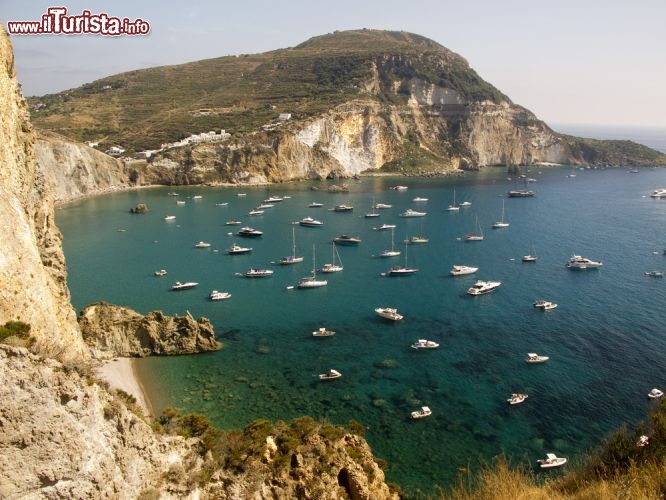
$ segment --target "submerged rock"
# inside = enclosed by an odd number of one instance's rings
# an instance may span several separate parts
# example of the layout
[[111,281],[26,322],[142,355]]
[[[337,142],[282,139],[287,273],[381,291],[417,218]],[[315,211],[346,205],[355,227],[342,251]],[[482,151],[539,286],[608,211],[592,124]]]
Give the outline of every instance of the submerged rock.
[[149,212],[147,205],[143,203],[139,203],[134,207],[130,209],[130,213],[135,214],[143,214]]

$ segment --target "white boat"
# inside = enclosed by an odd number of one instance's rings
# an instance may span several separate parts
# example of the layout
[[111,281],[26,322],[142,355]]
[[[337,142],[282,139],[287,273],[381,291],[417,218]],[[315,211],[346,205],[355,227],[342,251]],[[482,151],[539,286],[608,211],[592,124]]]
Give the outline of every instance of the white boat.
[[414,411],[411,412],[411,418],[414,419],[420,419],[428,417],[432,415],[432,412],[430,408],[426,406],[422,406],[421,409]]
[[404,191],[408,189],[408,187],[403,185],[395,185],[397,186],[390,187],[390,189],[400,191]]
[[326,286],[328,284],[327,280],[318,280],[316,277],[315,247],[313,244],[313,261],[312,276],[301,278],[297,283],[296,287],[302,289],[316,288]]
[[216,290],[212,290],[208,297],[210,301],[218,301],[227,299],[231,297],[231,294],[227,292],[220,292]]
[[265,212],[263,210],[255,208],[255,209],[250,210],[248,213],[249,216],[256,216],[261,215]]
[[167,275],[167,271],[163,269],[159,270],[154,272],[154,276],[160,277],[165,276]]
[[654,198],[662,198],[666,197],[666,188],[661,188],[654,190],[652,194],[650,196]]
[[318,227],[323,226],[323,222],[320,221],[312,218],[313,217],[305,217],[299,221],[300,226],[311,227]]
[[407,243],[412,244],[424,244],[429,242],[429,238],[422,236],[412,236],[406,240]]
[[262,203],[256,207],[256,210],[264,210],[269,208],[273,208],[275,205],[272,203]]
[[468,242],[475,241],[482,241],[484,238],[483,232],[477,217],[476,222],[476,224],[479,231],[478,233],[470,233],[464,236],[464,240]]
[[507,399],[507,402],[511,405],[519,404],[524,402],[528,397],[528,395],[527,394],[519,393],[513,393],[510,398]]
[[439,347],[439,343],[430,340],[424,339],[420,339],[412,344],[411,343],[411,348],[416,349],[432,349],[437,348]]
[[207,248],[211,246],[211,244],[203,241],[198,241],[194,246],[197,248]]
[[237,196],[240,197],[245,197],[246,195],[246,193],[237,193]]
[[196,282],[181,282],[177,281],[171,288],[172,291],[176,291],[190,289],[195,287],[199,284]]
[[226,251],[230,254],[241,254],[248,253],[252,251],[252,248],[248,247],[244,247],[240,246],[235,243]]
[[549,360],[549,356],[546,356],[540,355],[536,353],[528,353],[527,355],[526,362],[529,363],[541,363]]
[[423,202],[427,202],[428,200],[428,198],[420,197],[414,197],[412,201],[416,203]]
[[652,399],[655,399],[663,397],[664,392],[657,388],[654,388],[648,393],[648,397]]
[[281,265],[289,265],[297,263],[303,262],[304,258],[301,256],[296,256],[295,228],[292,226],[292,255],[290,256],[283,257],[277,262]]
[[563,457],[557,457],[555,454],[549,453],[546,454],[547,458],[545,459],[541,459],[537,460],[541,468],[551,468],[563,466],[567,463],[567,458]]
[[380,257],[385,258],[386,258],[398,256],[402,253],[399,251],[395,250],[394,245],[394,229],[392,229],[391,232],[391,249],[389,250],[383,250],[380,255]]
[[186,201],[182,200],[177,200],[176,203],[178,205],[185,205],[186,203]]
[[267,203],[269,204],[283,201],[284,198],[282,197],[276,196],[272,196],[268,198],[264,200],[263,199],[263,203]]
[[[334,241],[333,246],[333,252],[332,263],[326,263],[321,269],[321,273],[329,273],[340,272],[344,269],[336,246]],[[336,261],[336,256],[337,258],[337,264]]]
[[168,192],[168,194],[167,192],[168,196],[179,196],[179,193],[173,192]]
[[392,266],[386,274],[392,277],[405,276],[413,274],[419,270],[416,268],[412,268],[407,266],[407,245],[405,242],[405,261],[404,266]]
[[237,233],[238,236],[245,237],[254,238],[263,236],[263,232],[259,230],[255,229],[251,227],[242,227]]
[[468,201],[465,201],[460,204],[461,207],[468,207],[472,205],[472,203]]
[[374,201],[373,199],[373,203],[371,207],[371,211],[365,213],[365,218],[372,218],[379,217],[380,215],[380,213],[376,210]]
[[461,208],[457,205],[456,204],[456,193],[454,188],[453,193],[453,202],[452,204],[448,206],[447,211],[459,211],[460,209]]
[[531,197],[535,196],[535,192],[531,190],[521,189],[517,190],[512,190],[507,193],[508,197]]
[[340,378],[342,375],[339,371],[332,369],[325,373],[323,374],[319,374],[319,379],[322,380],[330,380]]
[[472,274],[476,272],[480,268],[471,266],[461,265],[454,265],[450,271],[451,276],[458,276]]
[[528,254],[530,255],[524,255],[521,260],[523,261],[521,262],[536,262],[537,260],[537,256],[532,254]]
[[226,222],[225,221],[225,225],[240,225],[241,223],[241,221],[234,220],[230,220]]
[[219,202],[214,205],[218,206],[227,206],[228,204],[228,202]]
[[376,209],[387,209],[392,208],[392,204],[378,203],[374,205],[375,210]]
[[312,336],[315,337],[326,337],[335,335],[336,331],[329,330],[324,327],[321,327],[317,330],[312,332]]
[[646,272],[645,273],[646,276],[655,277],[663,277],[663,272],[654,270],[656,271],[652,271]]
[[351,236],[347,235],[341,235],[335,238],[334,239],[334,243],[336,243],[340,245],[358,245],[362,240],[358,237]]
[[194,195],[193,197],[192,195],[192,199],[196,200],[201,199],[202,199],[202,195]]
[[338,212],[348,212],[353,210],[353,206],[350,206],[342,204],[340,205],[336,205],[333,210],[333,211]]
[[500,228],[504,228],[509,227],[510,224],[504,220],[505,213],[504,200],[502,200],[502,207],[501,220],[494,223],[492,227],[495,229]]
[[308,207],[313,208],[322,207],[323,205],[323,203],[317,202],[311,202],[308,206]]
[[174,215],[167,215],[162,219],[166,221],[175,220],[176,218],[176,216]]
[[578,255],[574,255],[566,262],[565,266],[570,269],[575,270],[581,270],[594,269],[603,266],[603,263],[599,261],[594,261],[588,258]]
[[501,282],[497,281],[477,281],[473,286],[468,289],[467,294],[475,296],[485,294],[492,292],[501,286]]
[[547,300],[539,299],[533,303],[534,308],[539,308],[545,311],[552,310],[558,307],[558,305],[557,304]]
[[382,231],[396,228],[396,225],[394,224],[383,224],[380,226],[374,227],[373,230],[380,231]]
[[408,209],[402,213],[401,212],[400,217],[408,218],[413,217],[422,217],[428,214],[426,213],[428,212],[421,212],[410,209]]
[[394,321],[398,321],[403,319],[403,315],[398,313],[397,309],[393,308],[383,307],[375,308],[376,314],[385,319]]
[[269,277],[273,275],[274,271],[269,269],[264,269],[250,268],[242,275],[249,278],[254,278]]

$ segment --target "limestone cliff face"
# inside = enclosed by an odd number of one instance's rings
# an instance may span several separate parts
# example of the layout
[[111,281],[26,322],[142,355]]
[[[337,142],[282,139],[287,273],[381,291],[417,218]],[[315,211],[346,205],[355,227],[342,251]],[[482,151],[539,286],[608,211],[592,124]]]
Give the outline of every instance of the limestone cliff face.
[[85,307],[78,319],[83,337],[95,358],[106,359],[118,356],[141,357],[152,355],[192,354],[220,349],[221,344],[215,340],[215,334],[209,320],[205,318],[194,319],[189,313],[184,316],[168,316],[159,311],[154,311],[144,316],[128,308],[102,302]]
[[64,359],[84,356],[86,351],[80,335],[66,282],[66,267],[61,245],[61,235],[54,223],[53,200],[52,190],[43,172],[35,162],[33,145],[35,139],[15,75],[14,62],[10,41],[4,30],[0,30],[0,108],[2,115],[0,122],[0,219],[0,316],[0,323],[18,319],[32,325],[31,333],[37,340],[36,349],[44,354]]
[[66,202],[91,195],[101,194],[115,190],[130,187],[134,184],[130,183],[131,169],[122,162],[90,147],[47,132],[41,131],[38,135],[35,145],[36,157],[38,168],[43,171],[47,182],[52,188],[54,192],[54,202],[59,203]]

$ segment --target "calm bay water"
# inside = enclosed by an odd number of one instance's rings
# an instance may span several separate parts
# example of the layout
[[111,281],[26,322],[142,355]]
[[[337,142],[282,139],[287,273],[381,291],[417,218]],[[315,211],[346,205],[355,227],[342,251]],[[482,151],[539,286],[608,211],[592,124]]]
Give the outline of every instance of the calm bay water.
[[[666,170],[590,170],[531,168],[535,198],[505,198],[507,190],[519,187],[499,169],[447,179],[371,178],[350,182],[351,193],[325,193],[326,183],[302,183],[256,188],[178,188],[182,206],[162,188],[115,194],[73,204],[57,211],[57,222],[63,233],[73,302],[76,308],[101,299],[146,312],[153,310],[210,317],[225,348],[204,355],[145,359],[139,365],[157,409],[169,406],[206,414],[222,429],[240,428],[257,418],[289,420],[304,414],[342,424],[353,418],[368,428],[366,436],[375,454],[389,463],[387,478],[411,492],[432,492],[434,485],[450,485],[461,468],[504,452],[515,460],[535,461],[549,451],[575,459],[624,422],[635,423],[646,417],[647,393],[652,387],[666,387],[666,307],[666,280],[644,276],[647,270],[666,270],[666,202],[648,197],[655,188],[666,187]],[[345,271],[327,276],[329,286],[312,290],[287,290],[310,271],[315,244],[317,268],[333,258],[332,238],[341,234],[359,235],[363,241],[358,247],[338,247]],[[306,261],[292,266],[275,266],[272,278],[251,280],[235,276],[250,267],[265,267],[291,252],[293,222],[309,215],[324,221],[324,228],[295,227],[297,251]],[[416,275],[399,279],[380,276],[392,265],[405,263],[404,237],[425,233],[431,242],[407,247],[407,263],[420,269]],[[563,264],[574,252],[605,263],[599,271],[571,272]],[[391,233],[371,230],[382,223],[396,223],[395,241],[403,255],[389,260],[373,257],[391,244]],[[498,292],[472,298],[464,292],[478,279],[503,281]],[[249,240],[227,235],[240,227],[223,225],[234,218],[265,232],[262,238]],[[377,306],[396,306],[406,319],[392,325],[373,314]],[[256,218],[246,212],[271,195],[291,196]],[[447,274],[454,263],[479,266],[476,275],[453,278]],[[439,350],[415,351],[408,346],[421,337],[442,343]],[[394,204],[375,219],[363,218],[373,201]],[[251,255],[231,256],[224,252],[235,241],[255,248]],[[460,237],[475,230],[477,218],[485,234],[484,242],[463,242]],[[320,384],[316,375],[333,367],[343,373],[342,379]],[[524,363],[527,351],[550,355],[551,361],[537,366]],[[420,421],[409,420],[409,412],[428,404],[434,416]],[[212,288],[233,293],[230,300],[212,303],[205,299]],[[545,313],[531,306],[540,297],[559,303],[558,309]],[[199,281],[199,287],[185,292],[168,291],[174,281]],[[505,401],[512,391],[530,394],[523,405],[508,406]],[[409,207],[429,212],[425,218],[403,219],[397,215]],[[313,339],[310,333],[322,325],[338,331],[334,337]],[[469,201],[473,204],[457,213],[444,211],[453,200],[454,188],[457,202]],[[489,227],[501,216],[503,199],[509,228],[494,230]],[[142,201],[152,209],[147,215],[130,215],[127,210]],[[329,212],[336,203],[355,206],[353,213]],[[534,265],[521,263],[521,256],[533,251],[540,257]],[[193,248],[200,239],[213,244],[208,250]],[[153,270],[168,269],[168,277],[155,278]],[[402,192],[387,189],[399,183],[410,187]],[[166,213],[178,216],[172,223],[161,220]],[[430,199],[427,203],[412,203],[416,195]],[[321,208],[307,208],[312,200],[326,204]]]

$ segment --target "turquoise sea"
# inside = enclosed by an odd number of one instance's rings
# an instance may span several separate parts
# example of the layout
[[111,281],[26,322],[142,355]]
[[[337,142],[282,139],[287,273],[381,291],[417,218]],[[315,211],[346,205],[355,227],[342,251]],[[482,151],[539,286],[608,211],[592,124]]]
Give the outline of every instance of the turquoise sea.
[[[652,190],[666,186],[666,170],[532,168],[525,174],[537,180],[527,186],[537,192],[534,198],[505,198],[508,190],[521,187],[500,168],[448,178],[367,178],[349,182],[350,193],[327,193],[328,181],[239,188],[178,187],[180,206],[164,187],[92,198],[57,210],[57,223],[63,233],[73,303],[77,309],[101,299],[146,313],[155,309],[210,318],[225,348],[210,354],[144,359],[139,365],[157,410],[169,406],[206,414],[222,429],[240,428],[257,418],[289,420],[305,414],[342,425],[353,419],[367,427],[366,437],[376,456],[388,461],[387,479],[416,496],[453,484],[460,468],[490,461],[499,453],[533,464],[550,451],[574,461],[623,423],[635,424],[645,417],[649,406],[647,394],[652,387],[666,388],[666,279],[646,277],[647,270],[666,270],[666,201],[650,198]],[[328,287],[309,290],[287,289],[311,271],[314,244],[317,268],[333,258],[332,238],[342,233],[361,237],[360,246],[338,248],[345,271],[328,275]],[[381,276],[391,265],[405,263],[403,239],[414,234],[427,234],[430,243],[408,246],[407,262],[420,272],[400,279]],[[600,270],[580,272],[566,270],[564,263],[574,253],[604,262]],[[404,254],[390,260],[373,257],[390,246],[391,233],[371,229],[383,223],[396,223],[396,247]],[[477,279],[502,281],[502,286],[492,294],[473,298],[465,292]],[[260,239],[243,239],[227,234],[240,228],[224,224],[234,218],[265,232]],[[289,196],[260,216],[248,217],[247,212],[271,195]],[[298,254],[306,261],[292,266],[271,266],[270,262],[291,254],[293,226]],[[373,312],[379,306],[397,307],[406,318],[392,325]],[[275,269],[271,278],[248,279],[235,275],[252,266]],[[454,263],[480,267],[475,275],[453,278],[448,273]],[[421,337],[442,343],[438,350],[416,351],[409,345]],[[224,252],[235,241],[255,248],[249,255],[231,256]],[[325,222],[323,228],[294,227],[293,222],[309,215]],[[484,242],[463,242],[460,237],[475,230],[477,218],[484,232]],[[374,202],[394,205],[378,218],[363,218]],[[432,417],[414,422],[408,415],[423,404],[433,409]],[[200,282],[199,287],[183,292],[168,291],[175,280]],[[524,361],[528,351],[551,356],[547,363],[532,366]],[[522,405],[508,406],[505,400],[512,392],[526,392],[530,398]],[[316,375],[334,367],[343,378],[321,384]],[[547,313],[533,308],[533,301],[544,298],[560,305]],[[428,212],[424,218],[404,219],[397,215],[409,207]],[[312,338],[311,332],[323,325],[338,332],[331,338]],[[231,292],[231,300],[208,302],[211,289]],[[457,212],[446,211],[455,191],[456,201],[473,203]],[[151,209],[147,215],[130,215],[129,209],[142,201]],[[503,200],[508,229],[491,229],[492,223],[500,218]],[[354,205],[353,213],[338,213],[329,210],[336,204]],[[536,264],[521,263],[521,256],[533,252],[539,256]],[[213,245],[207,249],[193,248],[200,239]],[[164,268],[169,275],[158,279],[152,272]],[[324,208],[308,208],[311,201],[324,202]],[[398,183],[410,187],[405,191],[390,190]],[[429,198],[424,204],[411,202],[417,196]],[[162,220],[166,214],[177,215],[172,223]]]

